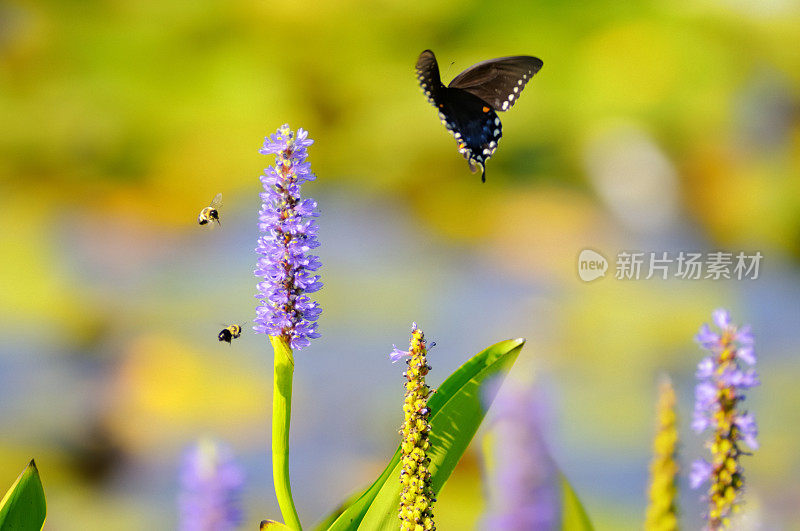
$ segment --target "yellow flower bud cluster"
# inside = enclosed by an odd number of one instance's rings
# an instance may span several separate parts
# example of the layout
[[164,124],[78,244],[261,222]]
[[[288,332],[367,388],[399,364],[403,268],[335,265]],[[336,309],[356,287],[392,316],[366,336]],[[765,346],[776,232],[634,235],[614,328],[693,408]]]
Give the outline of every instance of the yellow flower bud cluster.
[[400,529],[404,531],[435,531],[432,505],[436,501],[431,486],[431,475],[429,470],[430,458],[426,456],[430,447],[428,436],[431,428],[428,422],[430,411],[427,406],[427,400],[431,393],[430,388],[425,383],[425,377],[430,369],[426,359],[427,352],[423,332],[415,325],[412,329],[412,334],[407,362],[404,406],[403,404],[404,422],[399,432],[402,437],[401,448],[402,454],[400,479],[402,488],[400,498],[399,518],[401,523]]

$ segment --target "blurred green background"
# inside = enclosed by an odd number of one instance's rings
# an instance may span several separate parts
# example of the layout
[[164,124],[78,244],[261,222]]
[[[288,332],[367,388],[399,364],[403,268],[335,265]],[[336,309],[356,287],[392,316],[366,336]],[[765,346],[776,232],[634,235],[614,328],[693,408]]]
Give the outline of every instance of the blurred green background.
[[[438,345],[431,354],[434,386],[474,353],[503,338],[529,339],[512,377],[542,385],[553,404],[550,447],[600,529],[639,529],[643,518],[657,375],[667,371],[675,380],[681,406],[684,468],[705,451],[689,428],[695,365],[703,355],[691,338],[715,307],[724,306],[755,330],[762,383],[746,401],[761,426],[761,449],[747,461],[747,514],[766,529],[800,529],[799,392],[800,303],[800,4],[791,0],[593,2],[435,2],[416,6],[401,2],[134,1],[90,2],[9,0],[0,4],[0,186],[3,198],[0,257],[0,492],[36,457],[50,506],[46,528],[55,530],[160,529],[175,527],[178,456],[201,434],[229,441],[248,468],[245,526],[277,515],[267,454],[270,421],[271,355],[267,338],[248,333],[230,347],[215,340],[222,326],[253,319],[259,175],[272,160],[257,153],[264,137],[285,123],[311,131],[310,161],[318,179],[304,190],[321,204],[322,338],[297,355],[291,471],[301,520],[310,524],[377,475],[396,446],[396,429],[401,420],[402,368],[387,361],[391,345],[403,345],[415,320]],[[445,81],[479,60],[525,53],[543,58],[544,66],[503,121],[504,138],[487,168],[487,184],[471,173],[417,85],[412,66],[426,47],[436,51]],[[762,252],[764,259],[758,280],[615,280],[613,260],[620,250]],[[473,526],[483,510],[479,445],[474,443],[440,497],[437,522],[443,530]],[[596,249],[612,261],[608,277],[586,285],[576,277],[576,259],[582,248]],[[223,192],[222,228],[198,227],[195,216],[219,192]],[[697,496],[684,482],[683,517],[686,528],[699,528]]]

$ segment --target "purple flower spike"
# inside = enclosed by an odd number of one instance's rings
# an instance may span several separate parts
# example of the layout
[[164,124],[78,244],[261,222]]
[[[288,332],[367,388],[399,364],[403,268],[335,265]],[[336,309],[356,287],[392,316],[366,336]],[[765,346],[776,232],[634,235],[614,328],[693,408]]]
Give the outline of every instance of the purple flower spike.
[[261,302],[256,311],[254,331],[272,336],[284,337],[296,351],[308,346],[311,339],[321,337],[316,329],[321,310],[318,304],[304,294],[319,291],[322,287],[320,276],[313,274],[322,266],[319,257],[307,253],[320,245],[317,239],[318,226],[313,218],[318,216],[317,203],[312,199],[300,197],[300,184],[316,178],[306,161],[307,149],[313,142],[302,128],[295,133],[285,124],[276,133],[265,139],[264,145],[259,152],[266,155],[276,155],[275,164],[267,169],[261,179],[265,191],[260,195],[263,201],[259,214],[259,228],[264,235],[259,239],[256,252],[260,255],[254,275],[264,278],[257,285],[258,292],[256,296]]
[[184,531],[203,531],[211,529],[223,531],[233,531],[243,522],[243,516],[238,503],[244,481],[244,474],[235,461],[231,450],[227,447],[209,440],[203,439],[184,453],[180,478],[181,492],[179,497],[180,517],[179,530]]
[[547,409],[542,396],[533,389],[513,381],[505,383],[497,394],[494,404],[494,423],[492,427],[492,436],[485,448],[487,452],[486,482],[488,495],[487,512],[478,528],[496,531],[552,530],[561,528],[560,514],[561,506],[558,474],[546,443]]
[[697,433],[710,429],[714,431],[706,445],[712,452],[711,461],[699,460],[693,463],[690,478],[691,488],[697,488],[706,482],[710,484],[703,498],[708,504],[707,520],[709,529],[716,530],[729,526],[730,516],[739,505],[744,486],[744,477],[740,460],[747,452],[741,448],[742,443],[752,450],[758,449],[756,422],[752,414],[741,411],[741,402],[745,399],[744,391],[759,385],[757,373],[752,367],[756,361],[751,330],[747,326],[739,328],[732,324],[729,313],[725,310],[715,310],[711,318],[720,330],[718,335],[704,323],[695,339],[711,354],[699,363],[696,375],[698,382],[695,391],[695,405],[692,426]]

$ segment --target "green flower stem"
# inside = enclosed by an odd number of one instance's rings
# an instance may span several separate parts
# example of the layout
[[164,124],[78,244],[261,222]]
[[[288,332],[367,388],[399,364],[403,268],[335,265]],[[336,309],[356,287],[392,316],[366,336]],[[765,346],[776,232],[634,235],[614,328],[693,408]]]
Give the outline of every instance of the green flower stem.
[[289,475],[289,433],[291,412],[292,381],[294,368],[293,353],[284,337],[270,336],[270,341],[274,350],[274,377],[273,400],[272,435],[272,461],[274,486],[279,506],[286,525],[293,529],[298,530],[302,529],[292,496]]

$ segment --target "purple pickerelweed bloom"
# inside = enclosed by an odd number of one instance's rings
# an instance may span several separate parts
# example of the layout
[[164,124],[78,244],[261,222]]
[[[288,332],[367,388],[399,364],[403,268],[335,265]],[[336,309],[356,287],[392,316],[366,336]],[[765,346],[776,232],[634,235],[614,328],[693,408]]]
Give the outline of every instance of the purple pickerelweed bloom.
[[740,457],[748,453],[739,447],[743,443],[752,450],[758,449],[756,424],[753,415],[740,410],[745,390],[759,385],[757,374],[752,367],[756,361],[753,346],[754,340],[749,327],[737,327],[731,324],[729,313],[724,310],[716,310],[711,317],[721,333],[715,332],[705,323],[695,338],[710,354],[700,362],[696,374],[698,381],[695,391],[695,404],[692,427],[698,433],[710,428],[713,434],[707,445],[712,454],[710,462],[702,459],[691,464],[690,483],[694,489],[709,481],[709,487],[704,498],[708,503],[708,527],[713,530],[729,526],[729,517],[740,501],[744,483]]
[[561,509],[558,472],[549,454],[542,430],[546,424],[546,410],[541,394],[529,387],[513,381],[507,381],[500,389],[493,403],[493,419],[488,437],[489,444],[485,445],[486,453],[486,483],[488,487],[487,514],[483,517],[481,528],[501,531],[546,530],[561,529],[559,516]]
[[185,452],[183,459],[180,480],[181,490],[179,498],[180,515],[179,530],[184,531],[224,531],[236,529],[244,519],[238,503],[244,480],[243,472],[235,462],[231,450],[225,446],[204,438]]
[[264,235],[259,238],[256,252],[260,254],[254,274],[265,279],[257,285],[261,305],[257,306],[254,330],[272,336],[283,336],[294,349],[302,349],[310,344],[310,339],[320,337],[315,328],[322,308],[306,294],[318,291],[323,286],[318,275],[312,274],[322,265],[318,257],[307,253],[320,245],[317,239],[318,226],[313,218],[318,216],[316,201],[309,198],[304,199],[300,194],[301,184],[316,178],[306,161],[307,149],[313,142],[302,128],[295,133],[285,124],[277,132],[266,139],[260,153],[276,155],[274,165],[266,169],[261,178],[265,191],[260,194],[263,202],[259,214],[259,228]]

